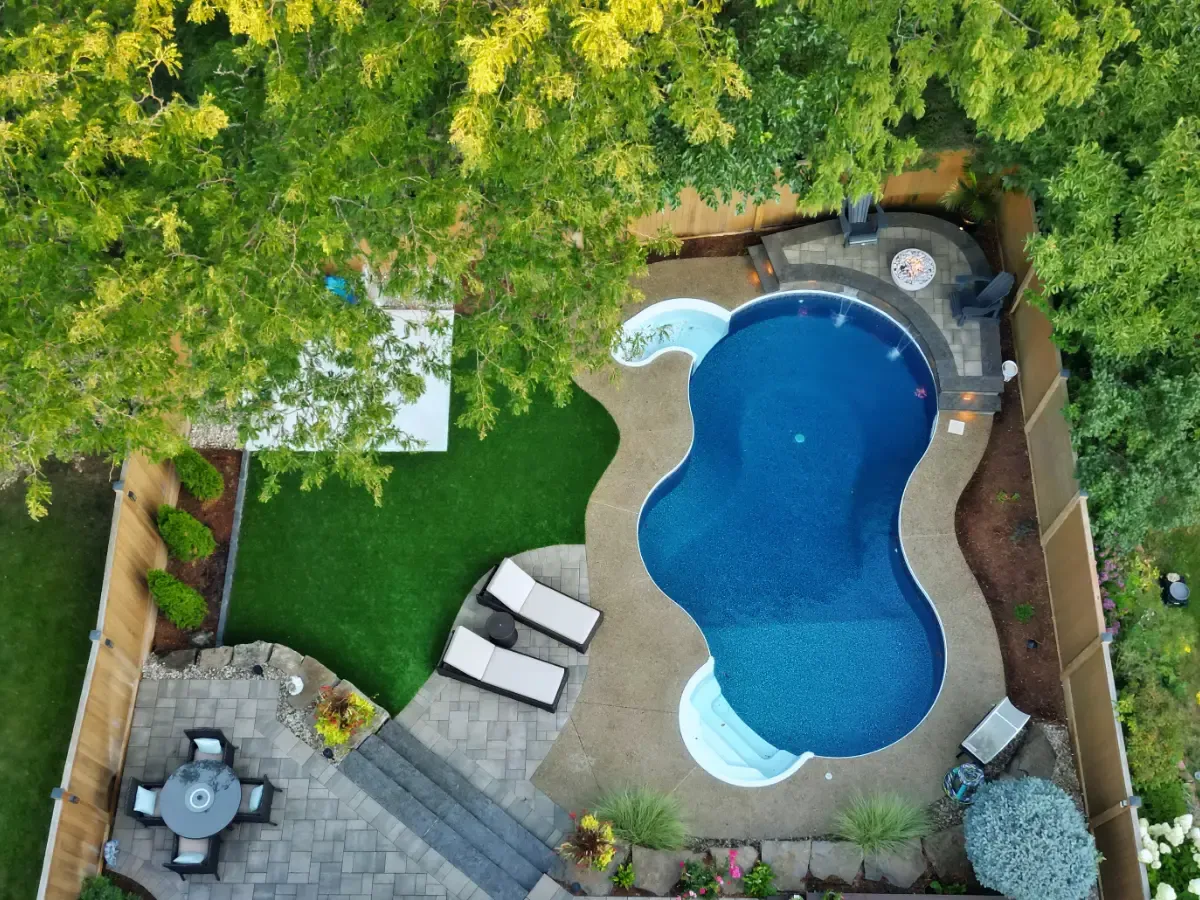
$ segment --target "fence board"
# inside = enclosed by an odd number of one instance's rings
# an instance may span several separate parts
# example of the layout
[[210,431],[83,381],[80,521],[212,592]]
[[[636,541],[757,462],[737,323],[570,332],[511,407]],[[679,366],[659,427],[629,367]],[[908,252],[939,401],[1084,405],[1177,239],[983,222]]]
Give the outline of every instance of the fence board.
[[1061,515],[1078,492],[1079,486],[1075,476],[1075,461],[1071,440],[1070,428],[1065,418],[1064,409],[1067,402],[1067,387],[1065,381],[1059,381],[1052,388],[1042,413],[1033,422],[1027,434],[1027,441],[1038,516],[1043,532]]
[[1022,403],[1024,417],[1027,421],[1062,370],[1061,353],[1051,338],[1052,326],[1047,316],[1041,310],[1019,299],[1010,318],[1013,336],[1019,362]]

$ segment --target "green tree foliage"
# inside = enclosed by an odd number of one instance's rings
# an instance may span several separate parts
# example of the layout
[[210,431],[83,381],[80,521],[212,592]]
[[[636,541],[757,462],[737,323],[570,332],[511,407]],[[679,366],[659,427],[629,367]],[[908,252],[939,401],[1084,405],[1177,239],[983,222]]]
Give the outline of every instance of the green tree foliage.
[[164,503],[157,510],[157,526],[160,534],[170,553],[174,558],[187,562],[209,557],[215,550],[215,540],[210,528],[185,511]]
[[161,569],[152,569],[147,574],[148,586],[155,603],[167,618],[180,629],[189,630],[197,628],[203,623],[207,613],[207,606],[203,598],[197,591]]
[[224,492],[225,487],[223,479],[216,467],[193,448],[188,447],[172,459],[183,487],[196,498],[202,501],[208,501],[220,498]]
[[[503,402],[520,412],[540,386],[565,402],[576,366],[604,362],[645,252],[625,223],[659,205],[650,131],[661,116],[694,143],[728,142],[734,132],[717,101],[747,92],[713,25],[716,6],[673,0],[630,0],[604,8],[561,0],[496,7],[415,0],[388,5],[326,0],[265,5],[245,0],[25,5],[5,16],[0,47],[0,281],[10,301],[0,308],[0,467],[28,467],[30,513],[44,515],[49,492],[38,472],[42,459],[82,452],[119,457],[134,447],[169,456],[183,445],[170,423],[180,416],[235,422],[246,436],[289,426],[283,449],[261,454],[274,473],[299,469],[308,488],[334,473],[366,485],[377,497],[388,470],[370,452],[382,442],[406,439],[393,428],[390,392],[412,400],[442,367],[433,355],[393,337],[388,319],[374,303],[347,304],[325,290],[320,276],[331,270],[355,282],[355,292],[462,311],[454,346],[469,374],[458,380],[470,399],[460,423],[486,433]],[[345,264],[356,254],[369,272],[369,290]]]

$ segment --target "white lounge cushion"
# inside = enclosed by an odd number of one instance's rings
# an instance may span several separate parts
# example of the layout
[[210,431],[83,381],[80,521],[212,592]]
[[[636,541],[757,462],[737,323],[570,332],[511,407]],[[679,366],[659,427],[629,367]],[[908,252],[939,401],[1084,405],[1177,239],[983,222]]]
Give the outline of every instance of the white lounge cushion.
[[443,658],[444,662],[475,680],[484,680],[484,675],[493,654],[498,649],[484,638],[462,626],[457,626],[454,630],[449,644]]
[[520,613],[526,600],[537,583],[510,559],[506,558],[500,565],[487,586],[487,591],[514,613]]
[[985,764],[989,762],[1005,748],[1020,732],[1029,721],[1030,716],[1016,708],[1006,696],[963,741],[961,746]]
[[567,674],[566,670],[562,667],[512,651],[496,647],[482,679],[477,679],[486,684],[520,696],[534,699],[546,704],[553,704],[561,685]]
[[136,791],[133,809],[137,812],[147,816],[154,816],[156,812],[158,799],[158,792],[138,785]]
[[580,602],[544,585],[535,583],[522,608],[522,616],[557,634],[561,635],[578,644],[583,644],[591,633],[600,615],[600,611]]
[[242,794],[241,806],[248,812],[254,812],[258,811],[261,805],[264,789],[264,785],[255,785],[243,783],[241,786]]
[[195,759],[223,759],[221,742],[217,739],[213,738],[196,738],[192,740],[196,747]]

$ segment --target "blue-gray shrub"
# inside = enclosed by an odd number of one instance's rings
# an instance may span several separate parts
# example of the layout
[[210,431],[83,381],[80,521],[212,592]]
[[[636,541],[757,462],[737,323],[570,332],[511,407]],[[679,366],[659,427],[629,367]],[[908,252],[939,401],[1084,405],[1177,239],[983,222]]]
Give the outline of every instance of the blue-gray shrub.
[[1049,781],[1038,778],[988,783],[980,789],[974,804],[967,812],[964,824],[967,854],[980,884],[1017,900],[1081,900],[1086,897],[1097,878],[1097,855],[1093,837],[1087,830],[1083,817],[1067,794]]

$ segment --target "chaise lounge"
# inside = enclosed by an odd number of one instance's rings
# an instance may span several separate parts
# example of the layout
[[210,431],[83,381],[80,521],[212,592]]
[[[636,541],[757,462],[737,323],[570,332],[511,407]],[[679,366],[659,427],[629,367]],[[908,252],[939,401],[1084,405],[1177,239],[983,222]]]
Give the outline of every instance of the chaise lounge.
[[453,629],[437,670],[442,675],[551,712],[556,711],[566,684],[568,673],[566,668],[522,653],[496,646],[463,626],[458,626]]
[[603,620],[603,612],[536,581],[507,557],[495,570],[478,596],[478,602],[486,607],[511,614],[516,620],[581,652],[585,652]]

